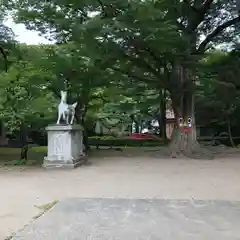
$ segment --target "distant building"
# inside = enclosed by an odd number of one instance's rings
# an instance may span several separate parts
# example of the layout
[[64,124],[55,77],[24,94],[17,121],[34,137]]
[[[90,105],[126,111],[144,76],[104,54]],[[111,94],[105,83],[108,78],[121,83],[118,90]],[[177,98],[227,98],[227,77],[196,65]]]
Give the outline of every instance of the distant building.
[[[168,139],[170,139],[173,131],[174,130],[175,120],[173,111],[169,109],[167,109],[166,112],[166,134]],[[153,121],[152,119],[151,125],[154,127],[159,127],[159,124],[157,120],[155,118]],[[144,130],[141,132],[145,133],[143,132],[148,132],[148,130],[147,129],[143,129]]]

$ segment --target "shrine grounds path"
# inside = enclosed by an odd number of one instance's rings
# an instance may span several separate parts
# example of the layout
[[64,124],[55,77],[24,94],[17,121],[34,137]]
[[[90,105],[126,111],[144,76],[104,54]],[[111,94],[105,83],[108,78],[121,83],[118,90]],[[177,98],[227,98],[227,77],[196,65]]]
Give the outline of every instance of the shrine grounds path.
[[142,156],[110,156],[106,156],[99,154],[90,159],[92,165],[82,167],[72,170],[45,170],[39,167],[15,167],[7,166],[0,168],[0,239],[3,240],[14,232],[22,228],[41,212],[36,206],[75,197],[86,198],[138,198],[143,199],[148,198],[171,199],[219,200],[240,200],[240,155],[237,154],[226,157],[219,157],[213,160],[169,159],[165,158]]

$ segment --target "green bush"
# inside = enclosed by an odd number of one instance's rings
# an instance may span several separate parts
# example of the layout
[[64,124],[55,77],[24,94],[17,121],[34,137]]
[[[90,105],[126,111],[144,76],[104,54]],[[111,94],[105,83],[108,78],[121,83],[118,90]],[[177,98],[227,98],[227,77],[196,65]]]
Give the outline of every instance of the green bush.
[[31,151],[38,153],[43,153],[47,152],[47,146],[33,146],[35,147],[31,147]]
[[140,140],[130,139],[122,137],[104,136],[95,136],[89,138],[89,144],[95,146],[158,146],[163,144],[162,141],[153,139],[154,140]]
[[93,136],[89,137],[89,139],[94,140],[112,140],[121,139],[124,137],[117,137],[106,135],[104,136]]

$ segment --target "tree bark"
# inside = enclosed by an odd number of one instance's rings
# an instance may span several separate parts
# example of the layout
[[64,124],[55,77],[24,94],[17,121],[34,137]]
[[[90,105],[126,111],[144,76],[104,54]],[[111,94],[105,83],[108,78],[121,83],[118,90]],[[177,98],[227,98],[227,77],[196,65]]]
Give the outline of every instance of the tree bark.
[[229,139],[231,144],[234,149],[236,146],[233,139],[232,135],[231,124],[229,117],[228,115],[227,118],[227,126]]
[[160,129],[160,135],[164,142],[167,142],[166,125],[166,91],[164,88],[163,93],[161,90],[162,97],[161,95],[160,111],[160,119],[158,120]]
[[27,135],[26,126],[23,124],[21,124],[20,129],[20,138],[21,148],[20,159],[23,160],[27,161],[28,155],[28,146]]
[[[188,113],[183,114],[183,112],[180,112],[174,111],[175,117],[175,126],[171,140],[170,145],[169,145],[172,157],[184,156],[191,157],[196,147],[199,147],[196,137],[196,126],[195,121],[191,123],[191,126],[189,126],[188,121],[190,119],[194,119],[194,113],[191,111],[186,112]],[[174,109],[176,109],[176,105],[175,104]]]
[[82,126],[83,128],[83,137],[84,153],[87,154],[89,152],[90,148],[89,142],[88,140],[88,136],[87,127],[85,123],[85,118],[88,108],[88,103],[86,103],[84,104],[82,100],[79,98],[77,102],[78,102],[76,112],[75,119],[76,117],[76,122]]
[[4,59],[5,68],[5,72],[9,71],[8,70],[8,65],[7,56],[2,46],[0,46],[0,51]]
[[172,101],[172,105],[175,117],[175,126],[169,146],[169,152],[171,156],[175,158],[184,156],[191,158],[197,158],[212,159],[212,154],[205,149],[201,148],[197,140],[196,128],[195,115],[195,107],[194,96],[195,86],[191,76],[191,71],[188,69],[184,69],[183,66],[177,66],[174,73],[175,88],[170,89],[170,92]]

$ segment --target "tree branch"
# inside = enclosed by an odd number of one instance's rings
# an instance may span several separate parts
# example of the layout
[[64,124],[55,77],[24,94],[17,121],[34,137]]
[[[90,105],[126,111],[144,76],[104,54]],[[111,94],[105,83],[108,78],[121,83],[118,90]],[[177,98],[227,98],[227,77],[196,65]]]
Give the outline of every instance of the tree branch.
[[221,25],[220,25],[207,36],[201,43],[196,51],[196,53],[201,54],[205,51],[205,49],[209,42],[210,42],[223,31],[227,28],[240,22],[240,16],[237,17],[225,22]]
[[49,90],[54,93],[57,97],[61,99],[61,94],[57,91],[58,90],[53,87],[53,86],[49,86],[47,87],[48,89]]
[[112,70],[119,72],[131,78],[136,79],[142,82],[146,82],[151,81],[150,79],[144,78],[136,75],[128,71],[126,71],[116,67],[111,67]]
[[[144,59],[140,57],[137,57],[131,56],[127,54],[126,54],[124,50],[122,50],[122,52],[123,56],[129,60],[136,66],[140,68],[144,68],[148,71],[155,75],[158,79],[162,77],[161,76],[159,72],[153,67]],[[139,54],[139,55],[141,54],[137,51],[135,51],[135,54]]]
[[156,56],[155,52],[153,51],[155,50],[149,49],[151,48],[146,45],[147,46],[143,49],[149,53],[149,54],[155,61],[158,65],[159,68],[159,65],[163,65],[164,63],[164,58],[163,58]]
[[101,0],[97,0],[98,4],[99,3],[103,13],[105,13],[105,9],[104,5]]
[[205,0],[204,3],[203,3],[201,8],[197,9],[193,7],[195,10],[196,16],[195,21],[194,21],[190,24],[188,28],[190,32],[191,31],[194,31],[204,19],[205,15],[210,7],[214,0]]
[[[164,59],[163,57],[159,57],[157,52],[156,50],[149,47],[148,43],[139,38],[133,37],[135,38],[127,39],[124,40],[126,41],[128,46],[130,46],[134,47],[135,53],[136,54],[140,56],[143,49],[155,62],[155,68],[153,67],[145,61],[143,57],[141,59],[142,63],[143,61],[148,68],[149,72],[150,71],[156,76],[161,77],[159,76],[160,72],[160,68],[163,64],[164,66]],[[137,59],[136,57],[135,59]]]
[[97,0],[97,1],[100,5],[103,15],[104,18],[112,17],[116,17],[116,16],[119,12],[120,11],[116,8],[118,7],[112,4],[107,4],[103,5],[105,4],[100,0]]
[[90,100],[102,100],[104,103],[108,103],[110,101],[106,100],[103,96],[92,96],[91,95]]
[[[131,56],[125,53],[125,51],[123,51],[124,56],[130,60],[133,63],[137,66],[141,68],[145,68],[148,71],[155,75],[158,79],[162,77],[159,71],[152,66],[142,57],[141,56],[140,58],[141,53],[138,48],[131,44],[130,46],[133,46],[135,49],[135,54],[139,56],[139,57],[137,57]],[[143,48],[145,49],[141,49],[146,51],[147,49]],[[150,53],[149,50],[148,48],[148,53]],[[151,55],[152,57],[154,56],[152,55]],[[156,61],[156,58],[155,59]]]
[[206,12],[210,7],[214,0],[205,0],[202,6],[201,11],[205,13],[206,13]]
[[[155,61],[157,66],[161,65],[162,61],[162,59],[158,57],[157,56],[154,50],[149,47],[145,42],[140,39],[138,39],[130,37],[125,37],[124,40],[123,45],[118,44],[110,39],[106,35],[106,39],[117,48],[120,54],[124,57],[128,59],[135,65],[140,68],[144,68],[148,71],[155,75],[158,79],[162,78],[162,76],[158,69],[153,66],[146,61],[143,57],[136,57],[136,55],[141,56],[142,54],[141,50],[143,50],[149,54]],[[132,54],[130,55],[126,53],[126,48],[128,51],[130,47],[134,48],[134,57]]]
[[197,12],[197,9],[192,5],[191,4],[189,0],[183,0],[184,3],[188,6],[195,12]]

